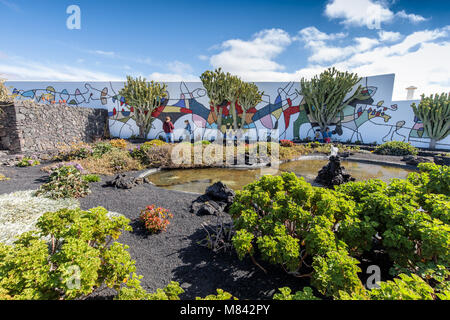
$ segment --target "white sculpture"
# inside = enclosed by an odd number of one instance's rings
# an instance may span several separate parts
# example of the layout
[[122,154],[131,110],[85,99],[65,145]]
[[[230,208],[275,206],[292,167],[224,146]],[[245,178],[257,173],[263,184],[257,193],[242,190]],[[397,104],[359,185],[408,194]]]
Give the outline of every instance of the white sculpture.
[[333,145],[331,145],[331,155],[329,156],[337,156],[338,152],[339,149]]

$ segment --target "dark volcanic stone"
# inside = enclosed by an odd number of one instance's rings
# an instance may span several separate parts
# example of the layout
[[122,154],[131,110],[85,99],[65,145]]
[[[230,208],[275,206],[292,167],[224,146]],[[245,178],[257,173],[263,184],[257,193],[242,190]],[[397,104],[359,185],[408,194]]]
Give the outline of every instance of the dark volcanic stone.
[[316,176],[315,182],[320,184],[329,188],[333,188],[335,186],[351,181],[355,181],[355,179],[350,176],[350,174],[345,173],[344,169],[341,165],[340,158],[339,156],[330,156],[329,163],[320,170],[317,177]]
[[219,215],[225,211],[227,211],[233,202],[235,196],[235,192],[231,189],[221,182],[217,182],[206,189],[206,193],[200,196],[191,203],[190,212],[195,213],[199,215]]
[[434,156],[434,162],[439,165],[445,165],[450,166],[450,157],[440,156]]
[[402,157],[402,161],[405,161],[407,165],[416,166],[420,163],[427,163],[431,162],[431,160],[427,158],[422,157],[418,157],[410,155],[409,155]]
[[232,202],[233,201],[235,196],[235,192],[231,189],[221,182],[220,181],[210,186],[206,189],[206,195],[213,199],[218,200],[222,200],[228,202]]
[[114,179],[106,182],[106,185],[121,189],[131,189],[137,185],[141,185],[145,183],[149,183],[147,178],[136,178],[122,174],[118,174]]

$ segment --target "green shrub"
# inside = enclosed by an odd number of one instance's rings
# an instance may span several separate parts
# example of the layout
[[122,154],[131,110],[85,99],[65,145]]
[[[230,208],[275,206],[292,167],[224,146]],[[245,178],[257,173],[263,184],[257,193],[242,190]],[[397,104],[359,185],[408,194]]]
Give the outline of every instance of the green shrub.
[[218,289],[216,290],[217,294],[216,295],[212,294],[205,297],[204,298],[196,297],[196,300],[238,300],[238,299],[228,292],[221,290],[223,289]]
[[185,292],[180,286],[178,282],[173,281],[168,284],[166,288],[162,289],[158,288],[155,293],[149,293],[142,288],[140,284],[140,280],[143,276],[137,276],[133,274],[132,278],[126,281],[127,285],[123,287],[119,290],[118,295],[114,298],[117,300],[180,300],[179,295]]
[[[361,292],[350,294],[343,292],[341,292],[339,299],[344,300],[433,300],[435,296],[433,288],[430,286],[423,280],[415,274],[408,276],[404,274],[400,274],[398,279],[397,277],[394,281],[379,282],[379,288],[375,288],[370,290],[365,290]],[[443,298],[445,297],[443,293],[438,293],[438,297]]]
[[89,183],[98,182],[102,181],[101,180],[101,179],[98,175],[94,174],[85,174],[87,175],[83,175],[83,180]]
[[93,148],[93,153],[92,155],[96,158],[100,158],[104,155],[110,152],[114,149],[113,145],[109,142],[99,142],[95,144]]
[[321,299],[314,296],[313,291],[310,287],[307,287],[303,288],[303,291],[299,291],[294,294],[292,294],[292,290],[291,289],[287,287],[282,287],[284,288],[279,288],[280,293],[278,293],[274,294],[273,299],[274,300],[321,300]]
[[211,143],[210,141],[206,140],[201,140],[203,141],[198,141],[194,142],[194,145],[200,145],[198,144],[205,145],[210,145]]
[[79,164],[62,166],[53,170],[50,175],[48,182],[44,184],[36,191],[36,195],[42,195],[51,199],[66,198],[78,198],[83,197],[90,192],[88,182],[84,180],[81,172],[82,168]]
[[98,207],[87,211],[63,209],[56,212],[46,213],[38,220],[36,231],[23,233],[13,246],[0,244],[0,300],[31,299],[57,300],[66,299],[82,299],[90,295],[103,285],[118,291],[126,283],[128,278],[135,279],[135,263],[130,257],[125,245],[115,242],[123,230],[130,231],[129,220],[123,217],[108,217],[105,208]]
[[[302,178],[298,178],[292,173],[284,173],[280,176],[264,176],[257,182],[247,185],[244,190],[238,192],[230,211],[237,231],[232,241],[240,259],[248,255],[253,256],[257,248],[263,259],[273,264],[278,264],[292,272],[306,272],[301,276],[311,276],[320,292],[331,295],[337,294],[341,290],[347,290],[351,292],[362,286],[357,275],[360,270],[357,266],[358,261],[350,256],[344,245],[339,242],[334,231],[334,225],[348,216],[353,216],[354,203],[340,197],[331,191],[313,187]],[[313,264],[312,268],[303,263],[307,257],[312,259]]]
[[374,153],[384,155],[393,155],[398,156],[413,155],[417,155],[418,153],[418,149],[414,147],[410,144],[405,142],[399,141],[390,141],[376,147],[374,151]]
[[27,167],[39,165],[41,163],[37,160],[33,159],[29,157],[25,157],[17,163],[18,168],[19,167]]
[[260,180],[245,186],[243,190],[238,192],[230,211],[236,231],[232,243],[240,260],[249,255],[255,263],[262,268],[255,260],[256,256],[272,264],[276,264],[300,277],[310,277],[312,285],[322,294],[337,298],[344,292],[350,295],[366,294],[358,275],[361,271],[358,265],[364,254],[373,250],[373,238],[378,237],[383,249],[393,266],[390,271],[392,276],[415,274],[428,284],[436,294],[446,295],[449,275],[442,270],[450,270],[450,238],[449,211],[450,205],[448,193],[450,187],[449,172],[447,168],[431,164],[421,164],[419,173],[411,173],[407,180],[393,179],[389,185],[379,180],[348,183],[330,191],[314,187],[291,173],[284,173],[280,176],[263,176]]
[[156,139],[149,141],[145,142],[142,146],[144,146],[144,150],[146,147],[147,149],[156,146],[161,146],[166,145],[168,144],[164,141],[160,139]]

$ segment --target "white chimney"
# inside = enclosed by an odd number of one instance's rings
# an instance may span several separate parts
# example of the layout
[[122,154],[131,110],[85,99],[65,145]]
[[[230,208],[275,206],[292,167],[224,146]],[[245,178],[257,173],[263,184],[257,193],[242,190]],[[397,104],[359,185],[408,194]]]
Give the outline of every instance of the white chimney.
[[416,89],[417,91],[417,87],[411,86],[407,88],[406,87],[407,92],[407,96],[406,99],[409,100],[413,100],[414,98],[414,94]]

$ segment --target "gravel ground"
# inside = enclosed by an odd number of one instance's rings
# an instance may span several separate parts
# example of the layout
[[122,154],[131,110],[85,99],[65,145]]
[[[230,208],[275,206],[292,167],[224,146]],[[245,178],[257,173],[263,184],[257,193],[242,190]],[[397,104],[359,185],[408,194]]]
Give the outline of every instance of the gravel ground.
[[[102,206],[111,211],[121,213],[131,220],[134,232],[124,232],[119,239],[120,242],[128,245],[131,256],[136,261],[137,273],[144,276],[141,283],[144,288],[152,292],[167,285],[171,281],[178,281],[185,291],[181,299],[193,299],[215,293],[216,288],[221,288],[242,299],[271,299],[277,288],[288,286],[295,290],[299,290],[308,283],[295,278],[274,267],[261,263],[269,271],[267,275],[258,268],[248,258],[241,262],[233,252],[216,254],[196,243],[206,235],[201,226],[203,222],[215,224],[217,218],[205,216],[201,217],[189,213],[189,206],[198,195],[162,189],[151,185],[141,185],[129,190],[116,189],[103,186],[104,182],[112,177],[103,177],[102,182],[91,184],[92,193],[80,200],[81,208],[86,209],[98,206]],[[46,179],[47,174],[40,171],[40,166],[25,168],[0,167],[0,171],[12,180],[0,182],[0,194],[21,190],[37,189]],[[142,228],[138,220],[139,212],[151,203],[169,209],[174,215],[167,232],[149,236]],[[110,298],[113,292],[106,290],[95,298]],[[132,174],[137,176],[139,171]]]

